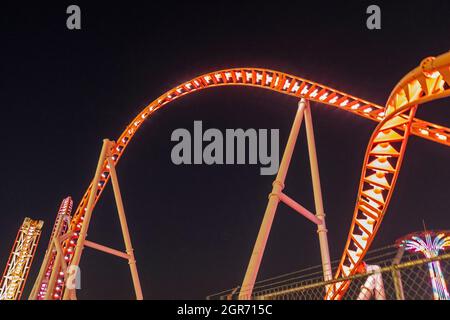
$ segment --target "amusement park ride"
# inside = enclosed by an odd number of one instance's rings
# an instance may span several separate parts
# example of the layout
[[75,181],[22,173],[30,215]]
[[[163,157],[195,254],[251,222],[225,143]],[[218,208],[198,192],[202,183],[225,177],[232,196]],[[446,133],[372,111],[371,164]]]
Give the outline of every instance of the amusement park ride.
[[[450,231],[429,231],[425,230],[424,232],[417,232],[407,235],[396,241],[398,247],[404,250],[412,252],[420,252],[428,259],[437,257],[440,252],[450,248]],[[444,274],[443,274],[440,261],[432,261],[428,263],[428,267],[433,291],[433,300],[450,300],[450,296],[447,287]]]
[[[226,69],[199,76],[168,91],[152,102],[139,113],[115,141],[104,140],[95,175],[76,210],[71,217],[72,201],[69,197],[61,204],[42,266],[29,298],[51,300],[76,299],[75,288],[66,284],[71,270],[77,270],[85,246],[93,248],[128,260],[137,300],[143,298],[115,168],[133,137],[148,117],[171,102],[188,94],[207,88],[226,86],[246,86],[266,89],[292,96],[300,100],[298,109],[267,207],[239,295],[240,299],[250,299],[278,203],[282,201],[317,225],[321,249],[324,280],[332,279],[325,222],[309,100],[336,108],[379,123],[369,141],[364,159],[353,217],[344,251],[335,275],[336,279],[353,275],[361,263],[380,227],[393,193],[406,149],[408,139],[411,134],[450,147],[450,128],[415,118],[416,109],[423,104],[450,96],[450,51],[439,56],[424,59],[419,66],[410,72],[395,86],[384,107],[311,81],[277,71],[255,68]],[[0,299],[19,299],[34,255],[42,224],[27,218],[21,228],[3,276],[0,288]],[[303,117],[305,118],[316,211],[314,215],[283,193],[284,182]],[[110,179],[112,183],[126,248],[123,252],[86,240],[87,233],[94,208]],[[338,300],[343,298],[350,283],[348,279],[329,285],[323,297],[328,300]]]

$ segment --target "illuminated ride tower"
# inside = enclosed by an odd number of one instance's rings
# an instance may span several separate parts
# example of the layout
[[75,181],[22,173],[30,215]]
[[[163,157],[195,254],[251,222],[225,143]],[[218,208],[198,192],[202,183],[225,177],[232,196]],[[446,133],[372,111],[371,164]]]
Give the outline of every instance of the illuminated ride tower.
[[[403,246],[406,251],[415,252],[421,252],[428,259],[434,258],[438,256],[440,251],[444,251],[445,249],[450,248],[450,231],[426,231],[420,232],[412,233],[396,241],[398,246]],[[450,296],[448,292],[444,276],[443,275],[440,263],[438,260],[428,263],[428,265],[433,291],[433,296],[434,300],[450,300]]]
[[66,234],[70,221],[73,204],[73,201],[71,197],[67,197],[62,202],[60,206],[56,217],[51,236],[39,273],[29,297],[29,300],[46,300],[60,297],[63,285],[62,280],[58,279],[61,275],[64,275],[65,268],[63,267],[64,263],[63,261],[61,243],[64,239],[64,234]]
[[22,294],[35,253],[39,240],[44,222],[39,220],[33,220],[29,218],[25,218],[23,223],[19,230],[12,249],[0,283],[0,300],[19,300]]

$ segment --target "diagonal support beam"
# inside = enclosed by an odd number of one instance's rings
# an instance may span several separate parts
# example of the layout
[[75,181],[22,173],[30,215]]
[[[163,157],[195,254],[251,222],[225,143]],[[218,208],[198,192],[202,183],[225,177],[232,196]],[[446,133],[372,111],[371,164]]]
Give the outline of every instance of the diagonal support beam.
[[119,250],[114,249],[100,244],[87,240],[85,242],[85,246],[108,254],[114,255],[121,258],[128,260],[130,259],[130,256],[127,254]]
[[317,217],[312,213],[294,200],[285,194],[281,192],[278,196],[281,201],[306,218],[317,225],[321,224],[324,222],[322,220]]

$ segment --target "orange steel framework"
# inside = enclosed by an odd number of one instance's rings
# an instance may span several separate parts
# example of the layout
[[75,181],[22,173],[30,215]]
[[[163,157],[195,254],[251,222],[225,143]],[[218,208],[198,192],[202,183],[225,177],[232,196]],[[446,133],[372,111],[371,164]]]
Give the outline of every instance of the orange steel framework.
[[[450,146],[450,128],[427,122],[414,117],[417,107],[421,104],[450,96],[450,51],[435,58],[431,57],[423,60],[419,67],[410,72],[397,84],[384,107],[302,78],[272,70],[256,68],[227,69],[209,73],[195,78],[171,89],[145,107],[133,120],[122,133],[116,143],[105,139],[96,173],[76,210],[69,227],[68,238],[63,242],[62,249],[63,260],[70,266],[78,266],[84,246],[88,246],[129,259],[130,267],[135,264],[117,182],[115,167],[135,134],[146,120],[157,110],[171,102],[185,95],[208,88],[224,86],[246,86],[266,89],[331,106],[377,122],[379,122],[369,142],[366,153],[352,222],[347,242],[335,277],[352,275],[368,250],[379,228],[390,201],[401,166],[409,135],[412,134],[446,146]],[[110,178],[112,178],[118,208],[122,213],[124,239],[127,245],[127,254],[89,242],[85,238],[92,212]],[[325,296],[326,299],[341,299],[349,285],[349,281],[343,281],[330,286]],[[137,299],[142,298],[136,269],[131,268]],[[63,299],[74,298],[74,294],[62,288]],[[64,275],[60,266],[57,281],[64,281]],[[251,288],[258,272],[257,268],[247,288]],[[262,258],[263,250],[259,253]]]
[[43,221],[33,220],[29,218],[25,218],[22,225],[19,230],[16,238],[0,283],[0,300],[17,300],[21,297],[30,269],[41,233]]

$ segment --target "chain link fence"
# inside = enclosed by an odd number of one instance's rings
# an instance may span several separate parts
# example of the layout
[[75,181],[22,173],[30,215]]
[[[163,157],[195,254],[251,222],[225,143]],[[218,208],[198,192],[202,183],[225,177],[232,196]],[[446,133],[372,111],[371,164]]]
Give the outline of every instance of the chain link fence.
[[[418,254],[406,253],[401,249],[397,250],[394,246],[389,246],[371,252],[365,259],[367,266],[366,272],[352,276],[328,281],[323,281],[321,266],[316,266],[257,282],[250,299],[261,300],[323,300],[327,289],[332,284],[343,281],[348,281],[349,285],[343,300],[367,300],[371,299],[384,300],[421,300],[448,299],[448,293],[445,284],[450,282],[450,253],[429,259],[424,259]],[[233,300],[239,298],[239,286],[233,289],[227,290],[208,296],[207,299]],[[436,279],[436,274],[432,272],[433,266],[441,269],[442,279]],[[338,261],[332,261],[333,269],[337,266]]]

